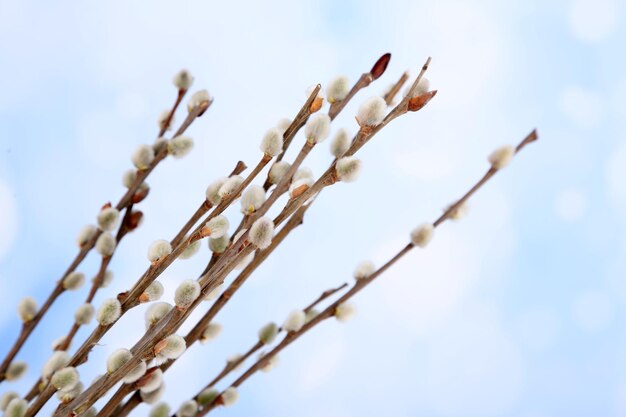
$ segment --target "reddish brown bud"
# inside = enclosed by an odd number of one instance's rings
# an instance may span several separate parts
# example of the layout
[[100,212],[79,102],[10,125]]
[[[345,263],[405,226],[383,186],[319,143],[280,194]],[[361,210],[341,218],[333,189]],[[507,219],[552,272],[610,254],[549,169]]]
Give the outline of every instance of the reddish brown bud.
[[110,202],[108,202],[101,207],[101,211],[107,208],[108,208],[112,207],[112,203]]
[[143,217],[143,213],[140,211],[133,211],[127,219],[126,226],[126,228],[130,231],[131,231],[137,228],[141,222]]
[[436,94],[438,90],[434,90],[412,98],[408,102],[408,110],[414,112],[419,110],[425,106]]
[[370,71],[371,77],[375,80],[382,76],[386,69],[391,58],[391,53],[386,53],[379,58],[374,65]]
[[150,191],[149,187],[141,187],[141,188],[137,190],[137,192],[133,195],[132,200],[133,203],[136,204],[142,201],[146,198]]

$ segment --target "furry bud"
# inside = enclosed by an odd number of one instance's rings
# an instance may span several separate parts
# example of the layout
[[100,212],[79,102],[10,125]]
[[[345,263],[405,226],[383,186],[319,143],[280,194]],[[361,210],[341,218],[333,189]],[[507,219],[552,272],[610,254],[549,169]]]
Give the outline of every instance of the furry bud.
[[375,272],[376,268],[374,264],[370,261],[364,261],[357,265],[354,271],[353,275],[356,280],[364,279],[369,277]]
[[54,373],[51,379],[51,384],[58,390],[67,391],[72,389],[80,382],[80,378],[77,370],[73,367],[66,367],[59,370]]
[[212,290],[205,296],[204,300],[206,301],[210,301],[218,297],[218,296],[221,292],[223,288],[223,284],[220,284]]
[[411,233],[411,241],[413,245],[423,248],[426,247],[432,238],[433,237],[434,229],[433,225],[429,223],[426,223],[414,229]]
[[187,104],[188,112],[191,113],[197,108],[208,105],[211,100],[211,96],[207,90],[203,89],[198,91],[192,95]]
[[131,188],[135,181],[137,176],[136,170],[127,170],[123,175],[122,180],[122,184],[127,188]]
[[283,135],[278,128],[272,128],[267,131],[263,137],[261,142],[260,149],[264,154],[269,156],[274,157],[280,154],[283,150]]
[[174,300],[177,307],[182,308],[187,308],[199,297],[201,290],[200,284],[196,281],[191,279],[187,279],[180,283],[175,292]]
[[242,213],[247,214],[251,214],[258,210],[261,206],[266,200],[265,190],[261,187],[257,185],[251,185],[242,193],[241,202],[241,209]]
[[360,173],[362,166],[362,161],[352,155],[347,157],[343,157],[338,160],[336,164],[336,168],[337,176],[340,181],[347,182],[351,182],[355,181],[358,177]]
[[75,322],[80,325],[88,325],[94,316],[95,314],[95,310],[91,303],[84,303],[77,309],[74,315]]
[[28,366],[26,362],[22,361],[15,361],[10,364],[7,369],[5,375],[5,379],[8,381],[14,381],[19,379],[27,372]]
[[343,101],[347,96],[350,90],[350,87],[348,78],[344,76],[339,76],[330,82],[326,90],[328,100],[331,104],[338,101]]
[[302,179],[312,179],[313,177],[313,173],[311,169],[307,167],[300,167],[295,173],[292,179],[293,182],[295,182]]
[[112,374],[132,359],[132,353],[127,349],[123,348],[119,348],[112,352],[110,356],[106,359],[107,373]]
[[153,406],[149,414],[149,417],[169,417],[171,411],[170,406],[166,403],[162,402]]
[[259,356],[259,360],[264,360],[261,364],[260,370],[265,373],[269,372],[273,369],[275,368],[278,363],[278,355],[276,354],[266,359],[263,358],[267,355],[266,354],[262,352]]
[[176,417],[194,417],[198,411],[198,404],[196,401],[192,400],[187,400],[182,403],[178,409],[176,413]]
[[286,118],[282,118],[277,122],[276,127],[279,131],[281,134],[282,137],[291,124],[293,120]]
[[[108,286],[111,282],[113,279],[113,272],[107,269],[104,273],[101,283],[100,288],[104,288]],[[95,282],[95,278],[97,278],[95,276],[94,279],[91,281]]]
[[362,104],[357,113],[357,120],[360,126],[375,126],[379,124],[383,121],[387,109],[387,105],[384,99],[380,97],[371,97]]
[[287,172],[291,166],[288,162],[282,160],[273,164],[269,172],[269,180],[271,184],[277,184],[283,177]]
[[156,301],[160,299],[163,294],[164,290],[163,285],[159,281],[155,280],[148,286],[140,296],[138,301],[143,302]]
[[191,86],[194,80],[194,78],[187,69],[181,69],[173,78],[173,82],[174,86],[180,90],[188,90]]
[[69,355],[64,351],[55,351],[48,360],[47,360],[42,369],[42,379],[46,380],[48,378],[57,371],[65,367],[69,362]]
[[84,285],[85,281],[85,274],[78,272],[72,272],[66,276],[63,280],[63,287],[67,290],[75,290],[79,289]]
[[288,316],[285,322],[282,327],[285,331],[290,332],[295,332],[300,330],[304,324],[306,317],[304,311],[300,310],[293,310]]
[[137,381],[145,375],[147,369],[147,365],[145,361],[140,361],[137,365],[125,374],[122,379],[123,382],[128,384],[133,383]]
[[320,143],[328,137],[330,129],[330,123],[331,121],[329,116],[325,114],[317,114],[311,117],[310,117],[305,126],[305,135],[307,139],[310,143]]
[[[457,221],[461,219],[466,216],[469,209],[467,202],[465,201],[460,205],[455,208],[449,212],[448,217],[448,218],[452,220]],[[454,202],[444,209],[444,212],[449,210],[450,208],[454,206]]]
[[351,144],[351,139],[348,131],[342,128],[343,129],[339,129],[331,142],[330,147],[331,154],[336,158],[339,158],[344,155],[346,151],[350,148]]
[[200,248],[201,243],[198,239],[186,247],[183,251],[179,256],[178,259],[188,259],[192,257],[197,253]]
[[13,391],[8,391],[3,394],[0,398],[0,411],[5,411],[8,405],[12,400],[17,398],[18,399],[20,398],[18,393]]
[[28,408],[28,403],[23,399],[17,397],[10,400],[6,406],[3,416],[6,417],[22,417],[25,415]]
[[241,176],[237,175],[233,175],[227,179],[218,191],[218,195],[221,199],[238,191],[240,187],[244,180]]
[[227,363],[227,367],[229,367],[231,371],[232,370],[237,370],[241,368],[243,364],[242,357],[244,357],[240,354],[234,354],[229,357],[228,357],[226,361]]
[[162,379],[163,373],[161,369],[157,368],[152,368],[136,383],[142,393],[150,393],[161,388],[162,384]]
[[152,263],[156,263],[172,253],[172,249],[171,244],[166,240],[160,239],[153,242],[150,246],[148,252],[148,260]]
[[159,302],[151,304],[147,310],[145,314],[146,329],[148,329],[155,324],[170,311],[173,307],[172,305],[166,302]]
[[176,359],[184,353],[186,349],[186,343],[184,338],[178,335],[174,334],[162,340],[155,345],[154,350],[155,354],[159,357],[166,359]]
[[314,309],[310,309],[306,312],[305,317],[305,324],[309,322],[315,318],[319,313],[319,311]]
[[206,198],[208,202],[215,206],[219,204],[221,200],[221,196],[219,195],[219,191],[222,186],[228,179],[227,177],[223,177],[217,179],[208,186],[206,190]]
[[254,258],[254,252],[251,252],[244,256],[244,258],[240,260],[238,264],[233,268],[236,270],[242,270],[247,267]]
[[203,235],[212,238],[219,238],[223,236],[228,232],[229,224],[227,217],[223,215],[220,215],[213,218],[207,222],[203,229]]
[[[69,402],[74,399],[84,391],[84,384],[79,381],[73,389],[67,390],[59,390],[56,395],[59,400],[64,404]],[[82,417],[86,414],[81,414]]]
[[211,322],[211,324],[210,322],[202,333],[200,340],[203,343],[205,343],[215,339],[218,337],[222,330],[222,326],[220,324]]
[[231,387],[227,388],[221,395],[221,397],[223,405],[227,407],[232,405],[236,403],[239,398],[239,394],[236,388],[231,386]]
[[509,145],[505,145],[493,151],[489,156],[488,160],[494,169],[499,169],[503,168],[509,164],[513,157],[515,153],[515,149]]
[[[161,399],[164,391],[165,387],[164,383],[160,380],[158,380],[159,384],[155,389],[149,392],[145,392],[140,390],[140,396],[143,402],[147,404],[153,404]],[[153,380],[149,379],[151,385]],[[149,378],[152,378],[151,375]]]
[[100,211],[97,217],[97,222],[101,230],[106,231],[113,231],[117,227],[119,220],[120,214],[118,210],[112,207],[107,207]]
[[410,94],[409,98],[417,97],[426,93],[430,90],[430,82],[426,77],[422,77],[418,83],[414,91],[411,93],[412,84],[406,87],[403,93],[405,97]]
[[153,162],[155,155],[153,147],[149,145],[143,144],[137,147],[132,156],[131,160],[134,166],[139,170],[143,170],[147,169],[149,165]]
[[314,182],[312,178],[302,178],[292,182],[289,188],[289,194],[291,198],[297,197],[305,192],[312,186]]
[[181,158],[187,155],[192,149],[194,144],[192,139],[190,137],[179,135],[170,140],[167,145],[168,150],[168,154],[173,156],[175,158]]
[[96,226],[92,225],[89,225],[85,226],[80,230],[76,240],[77,245],[81,248],[85,245],[96,235],[97,231],[97,230]]
[[208,243],[211,251],[217,254],[220,254],[224,252],[227,248],[230,243],[230,239],[228,235],[224,233],[224,235],[218,238],[210,238]]
[[262,327],[259,331],[258,336],[260,341],[265,344],[270,344],[274,341],[278,334],[279,329],[276,323],[271,322]]
[[214,388],[208,388],[204,390],[197,396],[197,400],[200,406],[204,407],[205,406],[212,404],[219,395],[220,394],[218,390]]
[[36,301],[31,297],[25,297],[18,303],[18,314],[22,321],[26,323],[32,320],[38,313],[38,309]]
[[167,126],[165,125],[168,121],[168,119],[170,115],[170,110],[166,109],[160,113],[157,119],[157,124],[159,128],[159,129],[163,129],[167,131],[171,130],[172,126],[175,122],[175,119],[173,114]]
[[251,227],[248,237],[249,241],[260,249],[265,249],[270,246],[274,235],[274,223],[269,217],[265,216],[256,220]]
[[346,322],[350,320],[356,313],[356,309],[354,305],[347,302],[345,302],[338,305],[335,310],[334,314],[336,319],[341,322]]
[[122,310],[120,302],[114,298],[109,298],[104,300],[98,309],[96,315],[96,319],[100,325],[105,326],[112,324],[120,318]]
[[105,232],[100,235],[96,242],[95,246],[96,250],[102,257],[106,257],[111,256],[114,252],[117,244],[116,239],[111,233]]

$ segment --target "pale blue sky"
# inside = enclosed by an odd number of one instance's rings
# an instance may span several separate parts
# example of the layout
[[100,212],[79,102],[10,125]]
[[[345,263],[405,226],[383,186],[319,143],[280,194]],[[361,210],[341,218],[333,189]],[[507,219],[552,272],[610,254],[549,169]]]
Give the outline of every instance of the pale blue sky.
[[[122,195],[121,175],[130,165],[129,157],[136,145],[154,140],[157,115],[173,101],[172,74],[186,67],[196,76],[194,88],[207,88],[215,97],[214,106],[188,131],[197,144],[192,155],[181,161],[165,161],[149,180],[153,190],[141,209],[147,214],[143,226],[123,243],[123,251],[111,263],[116,277],[107,295],[126,290],[146,267],[146,247],[157,238],[171,238],[202,198],[207,183],[229,171],[238,158],[252,165],[259,158],[258,143],[265,130],[298,110],[307,87],[345,73],[353,81],[385,51],[394,54],[387,73],[349,106],[333,126],[357,130],[353,116],[360,101],[383,92],[406,69],[414,75],[428,55],[434,58],[428,77],[440,93],[424,111],[396,121],[363,150],[364,172],[357,183],[337,185],[321,195],[303,226],[261,269],[218,318],[226,330],[215,343],[192,348],[166,376],[167,398],[174,406],[208,382],[228,355],[245,350],[254,341],[257,329],[268,320],[281,321],[291,309],[305,305],[321,291],[349,279],[354,266],[364,258],[380,264],[405,243],[411,227],[433,218],[486,170],[486,155],[499,144],[516,143],[535,126],[542,137],[472,200],[468,218],[441,228],[427,251],[411,254],[355,300],[359,313],[349,324],[326,323],[284,353],[277,370],[253,377],[241,390],[240,403],[219,413],[234,415],[326,417],[379,416],[626,416],[626,334],[622,327],[626,294],[626,186],[626,112],[625,5],[617,0],[509,1],[422,1],[222,2],[112,1],[100,4],[68,1],[0,0],[0,297],[0,356],[4,354],[20,329],[14,312],[18,298],[30,294],[41,303],[75,254],[74,236],[82,225],[93,222],[99,206]],[[0,387],[24,392],[38,375],[53,339],[66,332],[72,312],[85,296],[85,290],[64,296],[18,357],[32,364],[26,379]],[[103,370],[106,354],[119,347],[129,347],[140,335],[143,310],[137,308],[103,342],[80,373],[87,382]],[[164,276],[167,302],[179,281],[196,275],[209,253],[203,248],[202,255],[175,264]],[[310,158],[309,166],[319,175],[331,160],[325,143]],[[79,270],[93,276],[99,260],[93,255]],[[142,406],[135,415],[147,415],[148,407]]]

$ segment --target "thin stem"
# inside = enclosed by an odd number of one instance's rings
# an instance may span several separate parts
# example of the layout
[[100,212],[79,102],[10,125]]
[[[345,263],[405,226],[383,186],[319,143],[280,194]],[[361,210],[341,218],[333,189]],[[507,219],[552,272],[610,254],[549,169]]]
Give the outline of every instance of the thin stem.
[[405,84],[409,77],[409,72],[404,72],[397,82],[393,84],[389,90],[382,96],[388,106],[392,105],[395,97],[399,92],[404,84]]

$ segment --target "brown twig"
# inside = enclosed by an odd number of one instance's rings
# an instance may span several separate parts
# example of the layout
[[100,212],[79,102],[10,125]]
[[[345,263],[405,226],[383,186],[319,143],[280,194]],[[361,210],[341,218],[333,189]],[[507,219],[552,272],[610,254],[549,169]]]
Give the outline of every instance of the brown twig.
[[397,82],[393,84],[389,90],[383,95],[383,98],[389,107],[393,104],[395,97],[399,92],[404,84],[405,84],[409,77],[409,72],[407,71],[402,74],[402,75]]

